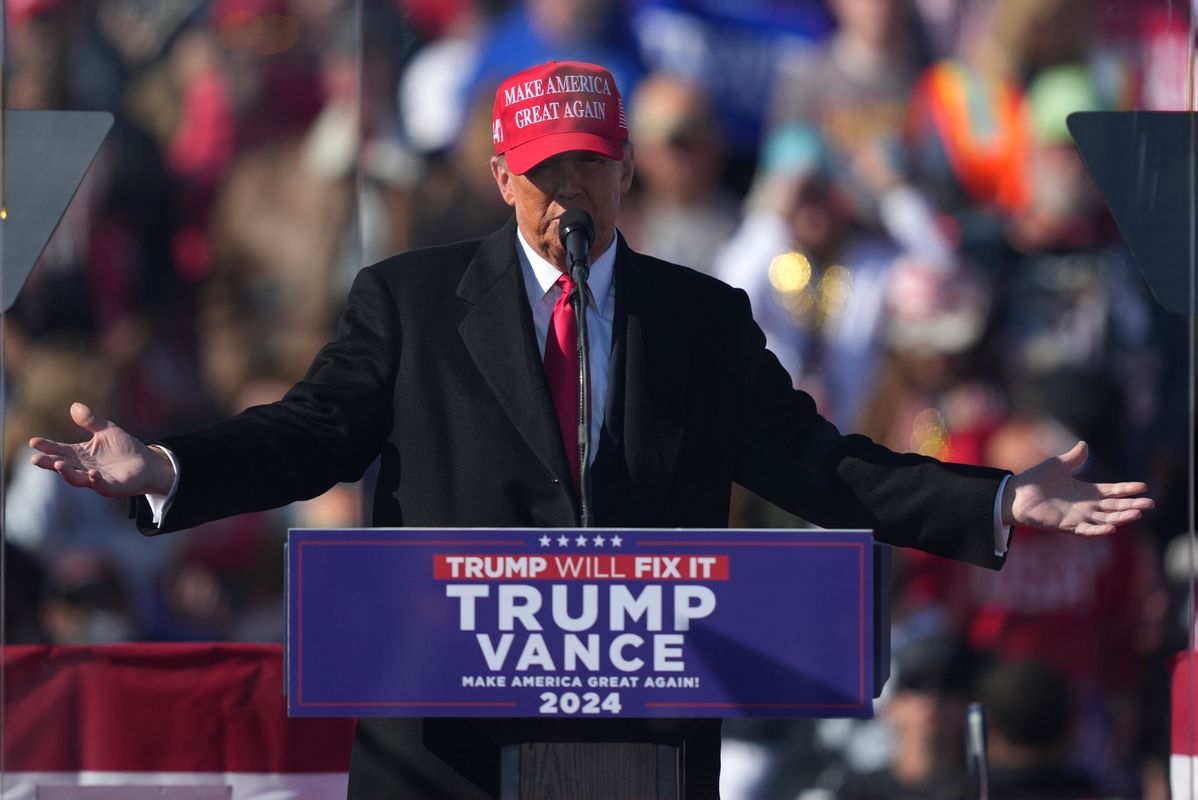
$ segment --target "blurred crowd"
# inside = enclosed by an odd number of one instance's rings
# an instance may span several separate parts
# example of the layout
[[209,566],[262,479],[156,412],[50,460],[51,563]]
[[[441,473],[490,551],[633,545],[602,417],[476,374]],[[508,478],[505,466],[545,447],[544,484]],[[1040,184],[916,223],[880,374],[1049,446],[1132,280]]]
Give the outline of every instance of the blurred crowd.
[[[1165,0],[231,0],[6,0],[10,107],[110,111],[116,124],[4,324],[5,635],[7,643],[151,640],[282,640],[282,545],[287,527],[366,525],[359,484],[284,509],[227,520],[184,535],[145,539],[134,531],[123,502],[76,491],[27,463],[30,435],[78,440],[66,410],[79,399],[144,438],[198,425],[280,397],[331,333],[355,271],[394,252],[488,234],[509,216],[488,171],[493,89],[508,73],[553,58],[597,61],[612,70],[626,99],[638,170],[618,227],[633,248],[710,273],[747,291],[772,350],[833,422],[899,449],[1019,471],[1086,438],[1091,447],[1088,480],[1146,479],[1158,509],[1124,533],[1094,542],[1016,529],[1006,569],[991,574],[917,553],[896,554],[892,589],[894,673],[874,721],[744,721],[726,726],[724,796],[742,799],[964,797],[970,792],[962,747],[965,704],[982,699],[990,711],[993,797],[1166,797],[1168,747],[1165,660],[1188,642],[1187,375],[1192,367],[1185,321],[1161,310],[1119,236],[1065,126],[1072,111],[1184,109],[1190,20]],[[740,527],[805,525],[742,490],[730,522]]]

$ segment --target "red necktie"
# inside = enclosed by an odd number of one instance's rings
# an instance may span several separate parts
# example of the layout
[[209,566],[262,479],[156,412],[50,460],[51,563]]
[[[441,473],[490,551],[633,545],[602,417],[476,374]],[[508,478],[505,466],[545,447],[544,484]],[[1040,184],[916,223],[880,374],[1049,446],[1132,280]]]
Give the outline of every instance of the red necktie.
[[562,290],[553,308],[549,325],[544,356],[544,369],[571,471],[572,482],[577,490],[579,482],[579,456],[578,435],[579,413],[579,365],[577,347],[577,330],[575,310],[569,300],[575,284],[563,273],[555,283]]

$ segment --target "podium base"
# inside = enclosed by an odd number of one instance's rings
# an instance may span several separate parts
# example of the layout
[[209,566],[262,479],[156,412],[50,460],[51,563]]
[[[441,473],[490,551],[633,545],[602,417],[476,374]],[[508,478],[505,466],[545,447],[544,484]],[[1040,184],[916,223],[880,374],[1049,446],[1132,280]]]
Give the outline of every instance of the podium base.
[[680,749],[674,746],[644,743],[533,743],[503,745],[501,752],[501,783],[500,800],[558,800],[563,797],[578,800],[611,800],[615,798],[652,798],[656,800],[682,800]]

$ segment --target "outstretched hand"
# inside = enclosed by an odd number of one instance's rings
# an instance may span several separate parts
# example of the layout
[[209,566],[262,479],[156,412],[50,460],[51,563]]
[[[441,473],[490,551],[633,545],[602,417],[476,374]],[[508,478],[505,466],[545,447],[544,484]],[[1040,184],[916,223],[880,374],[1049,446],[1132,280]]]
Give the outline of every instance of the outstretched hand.
[[1078,442],[1069,452],[1049,459],[1011,478],[1005,487],[1002,500],[1002,516],[1004,525],[1025,525],[1041,529],[1087,536],[1111,534],[1119,526],[1140,518],[1143,511],[1154,507],[1152,498],[1140,496],[1148,489],[1144,483],[1134,482],[1095,484],[1076,480],[1072,474],[1086,462],[1088,451],[1086,442]]
[[35,466],[58,472],[71,486],[89,488],[105,496],[132,496],[146,494],[168,494],[174,480],[174,469],[170,461],[163,453],[155,451],[111,422],[93,413],[89,407],[81,403],[73,403],[70,410],[73,421],[92,435],[88,441],[74,444],[62,443],[39,437],[30,440],[29,445],[38,451],[31,460]]

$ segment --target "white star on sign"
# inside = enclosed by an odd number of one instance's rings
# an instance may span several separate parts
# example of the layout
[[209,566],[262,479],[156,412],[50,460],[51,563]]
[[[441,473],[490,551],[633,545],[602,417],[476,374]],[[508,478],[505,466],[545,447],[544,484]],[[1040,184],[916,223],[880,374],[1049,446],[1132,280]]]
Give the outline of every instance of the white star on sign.
[[610,542],[611,546],[616,547],[621,547],[623,541],[621,537],[617,535],[611,537]]
[[605,542],[604,538],[600,535],[596,535],[593,539],[593,544],[597,547],[601,547]]
[[576,546],[581,547],[585,547],[587,542],[586,537],[579,535],[575,540]]
[[557,543],[559,547],[565,547],[569,545],[569,539],[564,534],[558,538]]
[[547,535],[540,536],[539,542],[541,547],[550,547],[550,539]]

